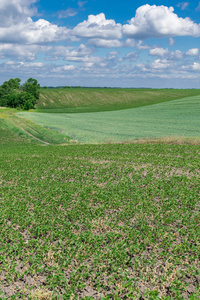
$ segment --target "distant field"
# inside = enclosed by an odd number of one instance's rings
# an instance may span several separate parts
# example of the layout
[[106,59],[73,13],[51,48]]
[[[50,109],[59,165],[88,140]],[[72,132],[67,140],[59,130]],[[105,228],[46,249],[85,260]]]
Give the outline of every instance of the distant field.
[[25,112],[18,113],[18,115],[29,119],[39,124],[44,126],[57,128],[74,139],[76,139],[81,142],[91,143],[111,141],[125,141],[143,138],[156,138],[172,136],[179,137],[200,137],[200,96],[195,96],[178,100],[132,109],[118,111],[106,112],[67,114],[52,113],[52,114],[45,113]]
[[81,112],[89,112],[108,111],[125,109],[138,107],[155,104],[163,102],[182,98],[191,96],[200,95],[200,90],[190,89],[183,90],[177,89],[121,89],[89,88],[67,88],[63,89],[41,89],[40,99],[37,104],[37,110],[41,112],[54,112],[61,113],[68,112],[72,113]]

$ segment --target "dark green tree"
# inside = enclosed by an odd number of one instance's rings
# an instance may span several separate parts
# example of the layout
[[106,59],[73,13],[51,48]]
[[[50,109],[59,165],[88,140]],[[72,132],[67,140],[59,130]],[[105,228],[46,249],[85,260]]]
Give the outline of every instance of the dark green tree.
[[39,93],[40,85],[36,79],[30,78],[22,85],[22,89],[23,91],[33,95],[36,98],[34,99],[39,99]]
[[32,94],[25,92],[20,92],[22,93],[18,94],[17,100],[18,104],[16,107],[19,107],[25,110],[33,109],[35,105],[36,100],[34,96]]
[[20,108],[26,110],[28,110],[34,108],[36,103],[36,99],[39,99],[39,90],[40,86],[36,79],[30,78],[21,86],[20,85],[21,80],[19,78],[15,78],[15,79],[11,78],[10,80],[4,82],[0,87],[0,106],[4,106],[14,108]]

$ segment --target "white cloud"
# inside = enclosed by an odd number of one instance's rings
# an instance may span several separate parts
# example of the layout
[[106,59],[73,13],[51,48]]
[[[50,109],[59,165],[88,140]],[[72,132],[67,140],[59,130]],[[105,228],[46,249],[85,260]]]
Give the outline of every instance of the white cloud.
[[171,62],[166,59],[158,59],[154,61],[151,66],[152,66],[153,69],[166,69],[172,66],[173,65],[175,64]]
[[0,57],[1,59],[8,58],[12,58],[20,60],[28,61],[32,61],[35,60],[37,54],[40,53],[50,51],[52,47],[50,46],[45,46],[31,45],[27,45],[7,44],[0,44]]
[[44,67],[44,63],[40,62],[35,62],[27,63],[21,62],[21,64],[20,62],[21,66],[28,68],[32,67],[35,68],[40,68]]
[[101,13],[97,15],[90,15],[88,16],[88,20],[78,24],[73,30],[72,32],[75,36],[80,37],[91,38],[112,39],[118,39],[122,38],[122,31],[121,33],[122,26],[120,23],[116,24],[114,20],[106,20],[104,13]]
[[199,49],[197,48],[191,48],[193,49],[189,49],[186,53],[186,55],[191,56],[197,56],[199,53]]
[[78,6],[82,8],[88,1],[83,1],[79,0],[78,2]]
[[28,17],[30,17],[36,14],[37,14],[37,9],[31,5],[36,2],[38,1],[36,0],[1,0],[0,3],[0,27],[1,27],[5,28],[23,21]]
[[142,40],[140,40],[137,44],[137,49],[141,50],[145,50],[150,48],[150,46],[149,46],[145,44],[144,45]]
[[0,3],[0,42],[3,43],[31,44],[38,43],[47,43],[67,39],[69,36],[70,29],[69,31],[66,27],[59,27],[43,19],[40,19],[34,22],[31,17],[37,14],[37,10],[33,5],[37,0],[1,0]]
[[162,37],[185,36],[191,36],[196,37],[200,36],[200,25],[195,23],[189,18],[179,18],[174,12],[174,7],[158,6],[155,5],[151,6],[147,4],[142,6],[137,9],[136,14],[129,22],[129,24],[123,25],[123,34],[129,37],[142,39],[146,38],[155,37]]
[[181,60],[183,57],[183,52],[179,51],[181,50],[176,50],[171,52],[170,51],[168,58],[172,60]]
[[172,46],[174,45],[175,41],[173,38],[169,38],[169,45]]
[[58,13],[58,18],[65,18],[72,17],[78,14],[77,10],[76,10],[72,8],[68,8],[67,10],[63,10]]
[[123,57],[125,58],[122,58],[122,61],[127,60],[132,61],[132,62],[137,60],[138,56],[139,56],[137,52],[135,51],[131,51],[133,52],[130,52]]
[[98,39],[90,39],[88,43],[88,45],[91,45],[96,47],[105,48],[120,47],[122,46],[122,42],[121,42],[118,40],[114,40]]
[[180,9],[183,10],[184,10],[188,8],[190,3],[188,2],[180,2],[182,3],[178,3],[177,6],[178,7],[182,8]]
[[136,45],[136,43],[134,39],[126,39],[125,43],[124,41],[124,46],[127,47],[135,47]]
[[200,1],[196,9],[196,11],[200,11]]
[[183,70],[186,70],[190,72],[191,71],[200,71],[200,63],[194,62],[192,64],[184,65],[182,67]]
[[52,72],[57,72],[68,71],[72,71],[76,69],[76,67],[72,65],[65,65],[57,67],[56,67],[52,69]]
[[200,70],[200,63],[198,63],[194,62],[192,66],[193,70],[198,71]]
[[54,51],[51,53],[49,54],[52,55],[54,57],[63,57],[65,61],[84,62],[100,62],[102,58],[91,55],[94,53],[95,49],[89,48],[87,47],[83,44],[81,44],[78,48],[72,49],[68,48],[70,47],[60,46],[56,46],[54,47]]
[[160,57],[164,56],[169,53],[169,50],[168,49],[164,49],[160,47],[156,47],[154,48],[149,50],[149,54],[153,56],[162,56]]
[[10,26],[5,28],[3,27],[0,28],[0,42],[11,43],[20,43],[29,44],[46,43],[55,42],[61,40],[69,38],[69,31],[67,28],[63,27],[59,27],[43,19],[39,19],[39,20],[35,22],[29,17],[27,17],[26,22],[20,23],[18,23],[16,27],[14,24]]

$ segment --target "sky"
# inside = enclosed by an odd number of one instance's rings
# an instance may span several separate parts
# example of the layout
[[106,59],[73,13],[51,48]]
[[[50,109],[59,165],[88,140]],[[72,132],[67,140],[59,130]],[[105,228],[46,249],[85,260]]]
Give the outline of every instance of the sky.
[[0,0],[0,84],[9,79],[19,77],[23,82],[31,77],[37,79],[41,86],[131,87],[170,88],[200,88],[200,1],[194,1],[184,2],[167,0],[163,1],[124,0],[122,1],[104,0]]

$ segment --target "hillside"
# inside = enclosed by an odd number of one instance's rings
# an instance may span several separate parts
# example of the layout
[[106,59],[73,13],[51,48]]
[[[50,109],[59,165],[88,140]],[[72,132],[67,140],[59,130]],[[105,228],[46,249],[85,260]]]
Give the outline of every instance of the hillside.
[[47,127],[39,125],[29,120],[22,118],[18,117],[16,113],[18,112],[16,109],[0,108],[0,143],[3,144],[10,143],[11,145],[20,144],[25,144],[30,143],[47,145],[54,144],[60,144],[69,142],[69,136],[65,135],[61,131],[56,129],[51,126]]
[[67,112],[71,113],[80,112],[89,112],[108,111],[126,109],[150,105],[191,96],[200,95],[200,90],[190,89],[142,89],[128,89],[94,88],[62,88],[58,89],[40,89],[40,98],[37,103],[37,111],[44,112]]
[[22,112],[17,115],[28,119],[42,126],[56,128],[72,138],[73,139],[86,143],[113,142],[132,141],[136,139],[163,138],[169,137],[182,138],[200,138],[200,123],[199,119],[200,111],[200,96],[196,96],[170,101],[147,106],[123,110],[117,111],[94,112],[86,113],[76,113],[72,114],[68,113],[52,113]]

